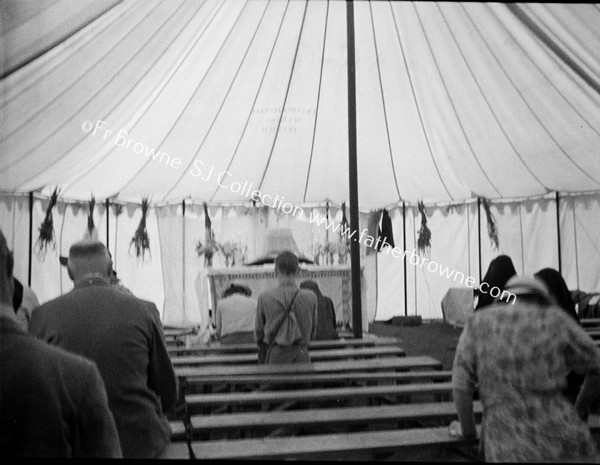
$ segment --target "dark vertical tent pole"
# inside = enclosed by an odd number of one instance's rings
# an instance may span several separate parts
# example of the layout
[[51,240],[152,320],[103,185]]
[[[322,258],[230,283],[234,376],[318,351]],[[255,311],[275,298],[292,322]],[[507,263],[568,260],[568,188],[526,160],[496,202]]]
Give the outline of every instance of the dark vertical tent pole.
[[[403,257],[404,292],[404,296],[405,316],[408,316],[408,307],[407,284],[407,272],[406,253]],[[403,201],[402,209],[403,221],[403,251],[406,251],[406,202]]]
[[182,307],[185,315],[186,294],[185,277],[185,270],[186,266],[185,259],[185,219],[186,207],[185,200],[182,200],[182,278],[183,298]]
[[556,211],[557,231],[558,253],[558,270],[562,275],[562,266],[561,243],[560,220],[560,199],[559,192],[556,192],[555,203],[556,201]]
[[[356,111],[356,94],[355,61],[354,20],[354,10],[353,0],[346,1],[347,39],[348,83],[348,125],[349,157],[349,191],[350,213],[350,225],[352,231],[358,231],[359,225],[358,190],[357,156]],[[354,237],[351,243],[351,267],[352,289],[352,324],[354,336],[362,339],[362,322],[360,248],[360,243]]]
[[28,287],[31,287],[32,281],[32,265],[33,243],[33,203],[34,201],[33,192],[29,192],[29,244],[28,267]]
[[109,230],[110,232],[109,225],[109,214],[110,210],[109,209],[109,199],[106,199],[105,203],[106,211],[106,246],[107,250],[110,250],[109,235]]
[[481,231],[480,210],[481,198],[478,197],[477,202],[477,219],[478,225],[477,229],[478,233],[478,264],[479,282],[481,285],[482,275],[482,271],[481,248]]

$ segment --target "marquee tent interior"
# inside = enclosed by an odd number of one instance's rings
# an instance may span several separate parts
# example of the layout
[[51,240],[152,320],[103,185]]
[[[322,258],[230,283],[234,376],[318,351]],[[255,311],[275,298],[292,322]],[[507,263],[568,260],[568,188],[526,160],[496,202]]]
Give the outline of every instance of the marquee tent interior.
[[[86,231],[89,198],[96,200],[93,218],[101,240],[107,242],[120,278],[137,295],[157,302],[166,326],[200,325],[207,317],[195,290],[195,281],[204,264],[194,249],[204,236],[205,202],[217,241],[245,246],[247,261],[259,256],[268,228],[290,227],[302,253],[311,258],[317,245],[338,240],[335,232],[310,222],[311,215],[342,221],[342,203],[349,203],[348,72],[346,3],[342,1],[194,0],[8,0],[1,3],[0,58],[0,225],[16,255],[16,276],[29,282],[42,302],[68,290],[72,286],[58,259]],[[529,274],[548,266],[560,269],[571,290],[600,291],[600,120],[600,7],[595,4],[525,4],[434,2],[372,2],[355,0],[354,10],[358,192],[361,228],[375,236],[383,208],[390,213],[395,244],[410,252],[416,249],[423,217],[417,202],[424,202],[432,242],[427,257],[442,267],[479,280],[493,257],[502,252],[511,256],[519,273]],[[426,318],[442,318],[440,302],[449,288],[467,285],[362,245],[364,321],[414,313]],[[151,253],[137,258],[129,244],[142,216],[141,200],[151,199],[146,221]],[[54,189],[59,198],[52,212],[55,246],[42,251],[36,243]],[[488,235],[488,211],[497,226],[497,248]],[[274,204],[275,197],[295,208],[289,214]],[[224,266],[223,257],[216,255],[214,267]]]

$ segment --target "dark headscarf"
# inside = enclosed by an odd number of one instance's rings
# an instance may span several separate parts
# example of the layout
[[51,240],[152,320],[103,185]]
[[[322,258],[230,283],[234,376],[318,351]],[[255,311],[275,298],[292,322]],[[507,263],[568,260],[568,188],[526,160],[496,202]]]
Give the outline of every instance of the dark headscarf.
[[559,306],[578,322],[579,319],[576,313],[574,303],[571,297],[571,294],[561,274],[557,270],[550,268],[544,268],[536,273],[534,276],[538,279],[545,283],[551,295]]
[[483,279],[482,284],[485,282],[488,286],[484,293],[484,291],[478,291],[479,295],[479,299],[475,310],[478,310],[493,303],[494,299],[489,292],[494,286],[504,292],[506,284],[510,278],[516,275],[516,270],[510,257],[506,255],[499,255],[491,262],[487,271]]
[[[545,268],[534,274],[535,278],[545,283],[551,295],[559,306],[567,313],[579,323],[579,319],[576,312],[574,303],[567,285],[562,276],[557,270],[550,268]],[[567,376],[567,384],[563,391],[563,395],[574,405],[577,398],[584,380],[584,376],[572,371]]]
[[338,339],[335,311],[333,302],[330,298],[323,295],[320,290],[316,282],[309,280],[305,280],[300,284],[299,288],[309,290],[315,293],[317,297],[318,312],[317,317],[317,333],[315,339],[319,340]]
[[13,299],[13,306],[15,313],[19,309],[21,305],[23,300],[24,290],[23,284],[20,281],[13,277],[14,288]]
[[304,280],[306,281],[302,281],[299,287],[302,289],[307,289],[313,291],[317,296],[319,300],[323,296],[317,283],[311,280]]
[[222,292],[222,298],[225,298],[237,293],[248,297],[252,295],[252,292],[250,288],[242,284],[237,283],[233,283]]

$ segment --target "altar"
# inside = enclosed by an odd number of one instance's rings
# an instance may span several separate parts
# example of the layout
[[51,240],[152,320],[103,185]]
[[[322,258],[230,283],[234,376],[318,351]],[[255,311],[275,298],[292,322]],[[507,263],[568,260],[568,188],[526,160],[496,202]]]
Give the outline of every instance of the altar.
[[[210,318],[215,322],[215,309],[224,289],[234,282],[244,284],[252,290],[252,298],[256,299],[264,291],[277,286],[273,263],[268,265],[222,268],[208,268],[200,271],[196,280],[196,290],[199,302],[199,307],[205,322]],[[318,266],[310,265],[301,265],[297,280],[298,284],[307,279],[315,281],[318,285],[323,295],[332,299],[336,313],[336,318],[338,325],[352,324],[352,303],[351,270],[349,265]]]

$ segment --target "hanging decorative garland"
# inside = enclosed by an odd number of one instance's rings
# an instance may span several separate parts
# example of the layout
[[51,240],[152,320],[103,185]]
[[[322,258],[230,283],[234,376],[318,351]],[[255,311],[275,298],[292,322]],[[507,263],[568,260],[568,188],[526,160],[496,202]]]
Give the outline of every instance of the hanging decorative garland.
[[148,252],[151,260],[149,238],[146,226],[146,219],[149,206],[149,198],[147,197],[142,199],[141,210],[142,208],[142,217],[135,233],[131,240],[130,248],[135,246],[136,256],[139,259],[141,256],[142,260],[145,258],[145,253]]
[[488,235],[494,248],[499,251],[499,241],[497,227],[495,218],[490,209],[490,202],[485,198],[481,198],[484,209],[486,216],[487,223]]
[[421,216],[421,226],[418,235],[417,246],[419,253],[424,253],[429,256],[431,245],[431,232],[427,225],[427,212],[423,202],[419,200],[418,205],[418,209]]
[[92,193],[91,198],[88,203],[87,229],[84,236],[87,238],[93,238],[97,239],[97,231],[95,230],[95,226],[93,216],[95,205],[95,198]]
[[339,232],[340,230],[340,239],[337,252],[338,254],[338,264],[346,264],[348,256],[350,252],[349,224],[346,214],[346,203],[342,202],[341,208],[342,212],[342,217]]
[[[205,240],[203,244],[201,240],[197,240],[196,251],[198,257],[204,256],[204,267],[212,267],[214,254],[220,250],[220,246],[216,241],[214,237],[214,233],[212,229],[212,224],[209,213],[207,203],[204,201],[203,206],[205,222]],[[229,259],[226,260],[229,264]]]
[[55,239],[54,234],[52,210],[56,206],[58,197],[58,188],[55,188],[50,198],[49,204],[46,210],[45,217],[39,229],[39,236],[36,242],[36,247],[38,256],[43,259],[49,247],[55,248]]
[[121,204],[115,203],[114,202],[113,207],[115,216],[117,217],[122,213],[123,207]]
[[113,264],[115,269],[117,265],[117,243],[119,235],[118,232],[118,226],[119,222],[118,219],[121,214],[123,210],[123,206],[121,204],[113,203],[113,209],[115,217],[115,233],[114,248],[115,254],[113,258]]

